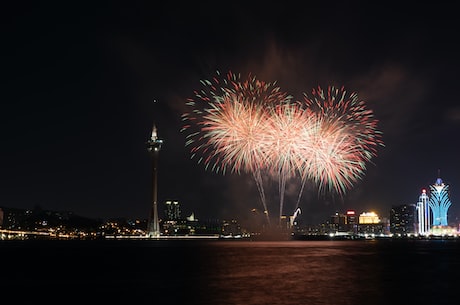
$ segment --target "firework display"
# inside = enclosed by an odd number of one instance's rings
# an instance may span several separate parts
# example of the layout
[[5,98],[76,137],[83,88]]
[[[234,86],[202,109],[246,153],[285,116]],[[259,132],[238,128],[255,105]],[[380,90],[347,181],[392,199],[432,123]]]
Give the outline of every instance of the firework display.
[[377,146],[383,146],[382,134],[377,128],[378,120],[374,119],[373,111],[366,108],[365,102],[355,93],[348,94],[344,87],[340,88],[329,86],[326,91],[320,87],[313,89],[311,95],[304,93],[304,98],[302,102],[309,111],[321,117],[323,127],[319,128],[318,137],[316,141],[315,149],[310,152],[314,154],[307,170],[308,177],[318,183],[320,188],[324,187],[342,194],[352,187],[357,180],[362,178],[366,169],[366,164],[377,155]]
[[318,112],[325,118],[331,122],[340,122],[346,126],[348,134],[356,137],[356,144],[361,147],[362,157],[367,161],[376,156],[377,146],[383,146],[382,134],[377,128],[378,120],[374,118],[373,111],[367,108],[365,102],[359,99],[358,94],[355,92],[349,94],[344,87],[338,88],[333,86],[329,86],[326,91],[320,87],[313,89],[311,95],[304,93],[304,98],[303,102],[312,110]]
[[269,114],[266,109],[291,101],[292,97],[283,92],[273,83],[266,83],[258,80],[250,75],[243,81],[239,75],[228,72],[225,77],[220,77],[220,73],[210,81],[202,81],[203,89],[194,92],[195,98],[187,99],[187,105],[193,108],[191,112],[183,114],[182,119],[186,123],[181,131],[188,131],[186,146],[191,147],[192,158],[198,158],[198,163],[203,163],[206,169],[225,173],[229,168],[232,172],[251,171],[261,166],[261,161],[267,156],[261,145],[266,142],[266,135],[262,132],[269,127]]
[[268,219],[268,213],[262,177],[267,177],[278,180],[280,198],[279,209],[279,218],[283,215],[284,195],[287,179],[298,177],[302,183],[296,207],[297,210],[305,181],[313,181],[317,186],[319,191],[331,191],[343,195],[365,174],[366,163],[376,156],[377,146],[382,145],[381,134],[377,129],[377,120],[356,93],[348,94],[343,87],[339,89],[329,86],[325,92],[321,87],[313,89],[311,95],[304,94],[303,100],[296,101],[274,83],[263,82],[250,75],[245,78],[230,72],[223,77],[219,73],[210,81],[202,81],[203,89],[194,92],[194,98],[187,99],[187,105],[192,110],[182,115],[184,124],[181,131],[187,133],[185,146],[190,147],[191,156],[206,168],[216,172],[249,173],[254,177]]

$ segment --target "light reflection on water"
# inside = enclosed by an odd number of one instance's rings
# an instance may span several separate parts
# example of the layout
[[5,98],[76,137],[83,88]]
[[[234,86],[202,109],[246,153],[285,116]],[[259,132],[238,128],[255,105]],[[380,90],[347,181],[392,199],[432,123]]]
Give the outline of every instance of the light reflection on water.
[[459,304],[460,241],[393,241],[389,240],[339,241],[219,241],[172,241],[50,242],[23,243],[15,246],[0,244],[0,260],[4,262],[3,275],[0,280],[3,291],[12,291],[18,287],[29,293],[21,295],[21,301],[41,299],[62,304],[62,299],[57,292],[76,302],[87,302],[91,300],[129,304],[140,302],[144,304],[246,304],[320,304],[342,305],[397,304]]
[[263,242],[221,243],[202,255],[205,265],[197,276],[202,283],[208,283],[207,293],[202,296],[201,302],[208,304],[389,304],[458,304],[459,299],[455,292],[454,281],[458,285],[457,274],[460,264],[455,256],[460,254],[458,243],[432,241],[428,242],[352,241],[285,241],[281,242]]
[[378,283],[375,274],[381,272],[377,259],[373,253],[360,248],[358,244],[344,241],[286,241],[284,242],[233,243],[219,245],[217,252],[212,252],[212,258],[208,259],[209,264],[205,268],[206,272],[201,274],[203,282],[209,282],[209,287],[213,292],[215,299],[210,302],[216,304],[357,304],[357,299],[366,294],[366,300],[382,298],[383,292],[375,288]]

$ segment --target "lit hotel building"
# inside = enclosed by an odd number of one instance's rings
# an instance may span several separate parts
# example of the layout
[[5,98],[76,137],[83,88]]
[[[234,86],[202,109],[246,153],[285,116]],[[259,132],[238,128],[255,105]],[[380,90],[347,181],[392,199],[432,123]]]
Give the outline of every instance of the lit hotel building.
[[432,210],[433,214],[433,226],[448,226],[447,217],[447,212],[451,204],[449,197],[449,185],[443,183],[442,178],[437,178],[437,179],[434,185],[430,185],[430,196],[429,205]]
[[365,212],[359,215],[359,224],[376,224],[380,223],[380,219],[378,215],[374,212]]
[[430,190],[429,195],[424,188],[417,203],[417,233],[420,235],[429,235],[441,233],[448,229],[447,212],[451,204],[449,197],[449,185],[445,184],[439,176],[433,185],[429,186]]
[[431,213],[429,207],[429,198],[425,189],[423,189],[416,206],[417,212],[417,221],[418,219],[417,228],[417,233],[420,235],[427,235],[430,233],[431,219]]
[[378,215],[374,212],[364,212],[359,215],[358,222],[359,222],[358,227],[358,234],[361,235],[385,235],[387,232],[385,223],[381,221],[381,220]]

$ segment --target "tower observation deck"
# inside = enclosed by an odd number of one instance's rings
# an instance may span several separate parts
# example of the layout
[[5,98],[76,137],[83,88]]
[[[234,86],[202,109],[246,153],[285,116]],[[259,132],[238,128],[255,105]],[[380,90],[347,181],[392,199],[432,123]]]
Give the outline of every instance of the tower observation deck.
[[158,208],[157,199],[158,195],[157,184],[157,178],[158,162],[159,152],[163,143],[163,140],[159,139],[157,133],[157,129],[154,123],[152,131],[151,137],[147,142],[147,148],[152,156],[152,174],[153,192],[152,205],[147,231],[149,237],[156,237],[160,235],[159,221],[158,216]]

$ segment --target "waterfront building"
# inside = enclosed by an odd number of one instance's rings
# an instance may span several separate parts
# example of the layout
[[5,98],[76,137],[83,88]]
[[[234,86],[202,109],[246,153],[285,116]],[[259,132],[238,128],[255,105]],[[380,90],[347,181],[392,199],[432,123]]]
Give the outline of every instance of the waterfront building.
[[167,200],[165,203],[165,217],[166,221],[177,220],[181,219],[181,212],[180,205],[178,201]]
[[401,236],[406,236],[413,235],[418,233],[417,222],[417,213],[415,204],[404,204],[400,205],[392,206],[390,213],[390,233],[394,235]]
[[376,224],[380,223],[380,219],[378,215],[374,212],[364,212],[359,215],[359,224]]
[[353,210],[347,210],[345,214],[340,213],[336,212],[335,215],[332,215],[330,220],[331,224],[331,228],[333,232],[345,232],[349,234],[356,234],[357,232],[357,227],[358,223],[355,211]]
[[346,217],[344,214],[337,212],[333,215],[332,214],[330,221],[331,225],[331,229],[333,229],[333,232],[346,232],[345,226],[346,224]]
[[384,235],[386,234],[385,223],[383,223],[377,213],[373,212],[364,212],[359,215],[358,222],[358,234],[367,236],[368,235]]
[[347,230],[352,233],[355,234],[357,234],[357,229],[359,222],[359,218],[356,217],[356,212],[353,210],[347,210],[346,215]]
[[450,206],[451,206],[451,202],[449,196],[449,185],[445,184],[439,176],[434,184],[430,186],[430,194],[429,205],[432,211],[433,215],[433,220],[432,225],[436,227],[442,226],[440,227],[448,226],[447,216],[447,212]]
[[417,212],[417,234],[420,235],[429,235],[430,233],[432,215],[430,210],[429,199],[426,189],[422,189],[422,192],[420,196],[416,206]]

